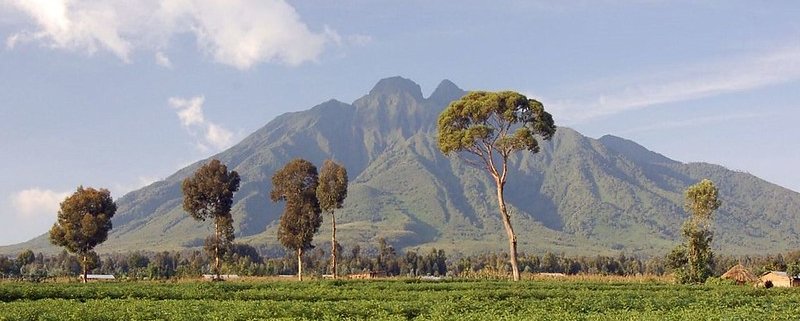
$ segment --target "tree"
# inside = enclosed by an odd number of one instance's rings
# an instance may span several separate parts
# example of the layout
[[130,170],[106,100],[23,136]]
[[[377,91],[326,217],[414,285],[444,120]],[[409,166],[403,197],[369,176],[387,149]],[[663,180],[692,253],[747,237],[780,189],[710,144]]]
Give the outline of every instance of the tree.
[[322,221],[320,205],[316,195],[318,183],[318,176],[316,167],[308,161],[299,158],[291,161],[273,175],[272,180],[273,189],[270,194],[270,198],[274,202],[282,201],[286,202],[285,208],[280,220],[278,239],[286,247],[297,252],[298,263],[298,277],[302,282],[302,256],[305,251],[312,248],[313,235],[318,231]]
[[21,267],[34,262],[35,260],[35,255],[33,251],[29,249],[26,249],[18,254],[16,261],[18,266],[21,268]]
[[323,211],[330,213],[332,221],[332,247],[331,251],[332,267],[332,274],[335,280],[337,276],[337,256],[336,225],[336,220],[334,211],[343,207],[343,202],[347,195],[348,176],[345,168],[341,165],[331,160],[326,160],[321,168],[319,175],[319,184],[316,191],[317,198]]
[[542,103],[512,91],[494,92],[485,92],[480,91],[469,93],[460,99],[451,103],[440,115],[438,121],[438,147],[446,155],[457,153],[464,161],[473,166],[488,171],[494,180],[500,213],[508,239],[513,277],[515,281],[519,281],[519,270],[517,260],[517,241],[504,198],[504,189],[507,179],[509,158],[515,152],[523,150],[533,153],[539,152],[538,136],[545,140],[551,139],[556,130],[552,116],[546,112]]
[[86,282],[88,262],[87,257],[95,246],[105,241],[112,226],[111,220],[117,209],[116,205],[107,189],[84,188],[80,186],[75,193],[68,197],[61,203],[56,222],[51,229],[49,235],[51,243],[55,245],[64,247],[65,249],[82,257],[82,266],[83,282]]
[[703,283],[712,273],[712,265],[713,253],[710,246],[713,238],[711,230],[712,216],[714,210],[718,209],[722,202],[718,200],[718,191],[713,182],[705,178],[700,182],[689,187],[685,193],[685,209],[690,215],[689,219],[682,225],[682,233],[685,242],[672,251],[668,258],[671,267],[676,269],[676,278],[679,283]]
[[181,183],[184,196],[183,207],[186,212],[196,220],[204,221],[208,219],[214,219],[214,235],[206,241],[206,250],[215,257],[214,272],[216,279],[220,279],[220,258],[233,242],[234,238],[233,220],[230,212],[234,194],[239,189],[240,177],[236,171],[228,171],[227,167],[218,160],[214,159],[198,169],[193,176],[187,178]]

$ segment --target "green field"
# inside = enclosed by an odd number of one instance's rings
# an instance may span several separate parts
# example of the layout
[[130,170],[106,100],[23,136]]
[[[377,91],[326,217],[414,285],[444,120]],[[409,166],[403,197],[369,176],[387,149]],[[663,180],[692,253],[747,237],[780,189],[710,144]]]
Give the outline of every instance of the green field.
[[654,282],[542,281],[526,281],[518,283],[503,281],[465,281],[431,282],[412,280],[386,281],[311,281],[307,282],[275,281],[149,283],[95,283],[91,284],[61,283],[30,284],[26,283],[0,283],[0,320],[257,320],[270,319],[293,320],[796,320],[800,317],[800,291],[792,289],[757,289],[747,286],[718,285],[714,286],[685,286]]

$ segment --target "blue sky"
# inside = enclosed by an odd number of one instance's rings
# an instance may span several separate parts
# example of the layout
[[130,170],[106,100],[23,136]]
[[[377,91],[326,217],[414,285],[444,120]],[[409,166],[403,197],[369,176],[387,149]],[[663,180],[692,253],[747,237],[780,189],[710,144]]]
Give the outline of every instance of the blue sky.
[[0,0],[0,207],[0,244],[16,243],[45,232],[53,224],[59,202],[79,185],[109,188],[115,198],[168,175],[187,164],[223,150],[284,112],[302,110],[334,97],[347,103],[367,93],[379,79],[397,75],[413,79],[429,94],[442,79],[450,79],[464,89],[517,90],[542,101],[561,126],[570,126],[591,137],[612,134],[628,138],[667,156],[685,162],[708,162],[747,172],[796,191],[800,190],[800,128],[800,5],[795,1],[502,1],[456,1],[196,0]]

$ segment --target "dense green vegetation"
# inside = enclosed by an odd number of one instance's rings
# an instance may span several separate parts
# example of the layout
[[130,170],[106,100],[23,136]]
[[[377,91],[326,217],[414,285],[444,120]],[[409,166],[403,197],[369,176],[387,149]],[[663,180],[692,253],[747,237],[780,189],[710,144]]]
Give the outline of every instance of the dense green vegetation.
[[800,314],[800,306],[795,304],[800,298],[800,292],[790,289],[759,289],[727,285],[705,286],[685,286],[653,282],[649,283],[588,281],[526,281],[517,283],[485,281],[429,282],[414,280],[393,280],[389,281],[327,281],[305,282],[273,281],[171,283],[51,284],[0,283],[0,320],[254,320],[258,319],[327,320],[731,320],[793,320]]

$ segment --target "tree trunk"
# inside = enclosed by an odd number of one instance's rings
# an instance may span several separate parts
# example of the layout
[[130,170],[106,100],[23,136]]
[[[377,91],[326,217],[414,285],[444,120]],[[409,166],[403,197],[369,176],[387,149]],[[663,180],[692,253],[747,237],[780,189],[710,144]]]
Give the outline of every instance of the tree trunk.
[[299,281],[302,281],[303,280],[302,273],[302,258],[303,250],[301,249],[297,249],[298,267],[298,277]]
[[215,266],[214,271],[216,275],[215,278],[216,280],[220,280],[220,272],[219,251],[219,229],[218,222],[215,222]]
[[87,255],[83,253],[82,258],[83,277],[83,283],[87,283],[88,282],[87,277]]
[[516,236],[513,229],[504,199],[504,183],[498,178],[496,178],[498,203],[501,215],[508,239],[509,245],[509,254],[513,278],[514,281],[519,281],[520,279],[519,269],[517,259],[517,243]]
[[337,266],[336,261],[337,255],[336,244],[336,222],[335,215],[332,211],[331,213],[332,221],[332,249],[331,253],[332,259],[332,274],[334,279],[338,278],[337,277]]

